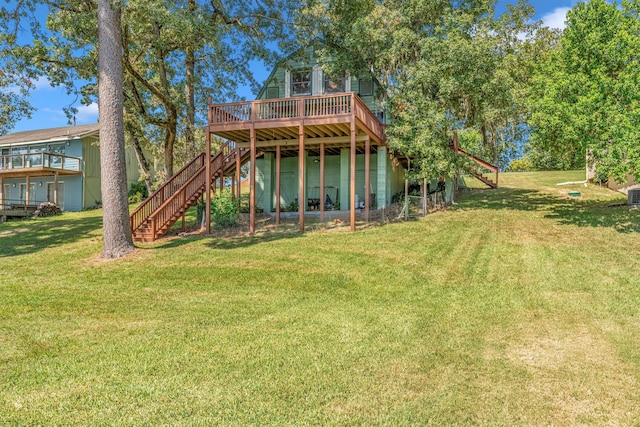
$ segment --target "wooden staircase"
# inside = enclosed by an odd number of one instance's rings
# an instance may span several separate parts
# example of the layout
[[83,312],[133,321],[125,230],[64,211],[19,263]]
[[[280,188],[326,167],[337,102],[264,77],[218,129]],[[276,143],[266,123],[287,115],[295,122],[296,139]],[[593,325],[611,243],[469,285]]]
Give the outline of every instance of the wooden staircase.
[[[141,242],[152,242],[162,236],[193,206],[206,190],[206,174],[205,153],[200,153],[188,163],[138,206],[130,216],[130,225],[134,241]],[[211,178],[212,182],[218,178],[229,175],[236,168],[236,159],[239,155],[242,161],[246,161],[249,150],[243,148],[237,149],[234,142],[227,141],[216,154],[211,157]]]
[[466,171],[473,176],[491,188],[498,188],[498,176],[499,172],[497,166],[487,162],[460,148],[459,146],[457,133],[454,133],[454,137],[450,147],[453,150],[458,154],[463,155],[472,160],[478,165],[485,169],[495,173],[495,181],[485,176],[480,172],[477,171],[472,168],[467,168]]

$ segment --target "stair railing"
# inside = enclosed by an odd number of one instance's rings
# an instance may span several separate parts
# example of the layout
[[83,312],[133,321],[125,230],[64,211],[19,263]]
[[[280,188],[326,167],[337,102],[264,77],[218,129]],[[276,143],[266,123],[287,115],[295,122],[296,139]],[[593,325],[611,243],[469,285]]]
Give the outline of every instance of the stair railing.
[[131,231],[134,232],[161,206],[197,172],[204,165],[205,153],[200,153],[155,191],[144,201],[136,208],[130,216],[130,223]]
[[203,193],[206,179],[206,168],[202,167],[155,211],[149,217],[151,225],[152,239],[155,240],[159,237],[161,229],[179,218],[174,216],[183,209],[189,208],[188,204],[195,202],[194,197],[198,196]]

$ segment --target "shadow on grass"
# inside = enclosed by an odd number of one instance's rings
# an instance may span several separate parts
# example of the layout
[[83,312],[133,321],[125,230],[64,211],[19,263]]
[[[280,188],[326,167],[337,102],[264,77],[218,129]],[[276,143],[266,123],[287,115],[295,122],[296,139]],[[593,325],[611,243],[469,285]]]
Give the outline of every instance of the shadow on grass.
[[7,257],[33,253],[53,247],[79,241],[87,238],[87,234],[97,231],[101,234],[95,238],[101,238],[102,217],[82,218],[68,218],[64,216],[34,220],[28,219],[8,222],[0,226],[0,257]]
[[470,191],[461,195],[459,207],[467,209],[485,209],[492,210],[503,209],[527,211],[539,211],[544,212],[544,217],[555,220],[562,224],[584,227],[603,227],[612,228],[621,233],[640,233],[640,210],[627,208],[626,206],[612,207],[607,206],[609,202],[572,199],[567,199],[560,196],[527,189],[519,189],[501,188],[497,190],[481,191]]
[[214,234],[210,235],[199,235],[182,238],[177,238],[171,239],[162,244],[154,247],[153,249],[162,249],[177,248],[194,241],[196,239],[207,239],[206,246],[212,249],[238,249],[285,239],[290,239],[302,237],[302,232],[276,228],[267,230],[259,230],[253,237],[246,232],[218,235]]

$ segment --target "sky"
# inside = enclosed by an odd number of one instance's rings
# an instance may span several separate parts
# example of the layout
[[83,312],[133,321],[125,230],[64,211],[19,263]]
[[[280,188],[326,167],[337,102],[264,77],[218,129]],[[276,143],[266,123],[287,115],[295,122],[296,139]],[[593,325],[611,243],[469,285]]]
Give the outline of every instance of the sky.
[[[32,93],[30,101],[35,108],[31,118],[19,121],[15,126],[13,132],[56,127],[67,126],[69,121],[62,109],[72,103],[78,110],[75,120],[76,125],[96,123],[98,118],[98,107],[95,103],[88,106],[81,105],[75,97],[67,95],[64,89],[52,87],[44,77],[35,82],[35,89]],[[542,20],[546,26],[564,29],[564,22],[567,11],[580,0],[529,0],[530,4],[535,8],[536,12],[535,20]],[[256,77],[259,81],[267,78],[271,70],[257,67],[254,71]],[[497,0],[497,11],[504,10],[505,4],[513,4],[517,0]],[[254,99],[255,95],[247,88],[238,94],[248,99]]]

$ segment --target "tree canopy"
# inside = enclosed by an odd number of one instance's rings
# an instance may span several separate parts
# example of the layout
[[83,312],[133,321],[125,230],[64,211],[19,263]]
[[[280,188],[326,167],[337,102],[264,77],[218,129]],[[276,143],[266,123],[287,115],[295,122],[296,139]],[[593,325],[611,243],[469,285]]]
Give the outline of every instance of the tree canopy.
[[393,124],[387,129],[391,147],[413,157],[417,175],[433,177],[453,174],[462,160],[448,148],[454,130],[460,131],[462,142],[466,149],[498,163],[522,130],[520,126],[527,118],[525,96],[538,44],[533,41],[538,25],[529,23],[534,11],[525,1],[509,6],[504,14],[496,16],[493,0],[428,1],[424,0],[344,1],[337,0],[321,1],[309,0],[301,17],[321,17],[314,27],[315,36],[326,40],[326,47],[320,55],[330,70],[349,69],[352,74],[373,75],[381,85],[381,94],[393,116]]
[[[277,59],[276,48],[285,46],[291,39],[285,21],[294,2],[283,0],[264,0],[253,2],[182,0],[178,1],[156,0],[129,0],[122,7],[121,22],[124,53],[123,58],[126,132],[138,153],[141,169],[148,174],[153,160],[148,156],[157,154],[164,167],[164,176],[173,175],[175,157],[183,159],[194,154],[202,145],[193,136],[206,114],[207,98],[220,102],[235,98],[240,85],[258,86],[252,74],[252,61],[263,60],[269,65]],[[6,54],[33,73],[46,75],[53,85],[64,85],[81,97],[83,103],[95,102],[97,95],[97,3],[93,1],[80,2],[72,0],[23,0],[12,9],[3,8],[3,30],[12,36]],[[17,34],[21,26],[12,23],[15,16],[28,23],[34,41],[20,45]],[[47,8],[47,21],[42,23],[34,13],[37,8]],[[184,142],[179,148],[180,154],[176,154],[177,141]],[[77,81],[85,82],[78,88]]]
[[592,0],[586,3],[578,3],[567,15],[567,26],[564,31],[560,43],[539,66],[534,80],[532,102],[532,117],[531,122],[534,127],[532,145],[560,156],[564,153],[588,153],[601,179],[612,178],[622,182],[628,173],[640,180],[640,49],[640,20],[638,16],[639,1],[623,1],[620,5],[602,0]]

